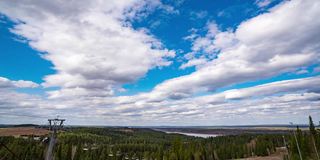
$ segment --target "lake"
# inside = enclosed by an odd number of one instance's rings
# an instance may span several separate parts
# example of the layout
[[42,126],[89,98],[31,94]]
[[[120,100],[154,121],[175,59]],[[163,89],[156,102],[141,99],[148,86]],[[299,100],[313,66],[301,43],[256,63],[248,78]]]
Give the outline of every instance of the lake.
[[161,131],[169,134],[180,134],[189,136],[198,137],[207,138],[212,137],[216,137],[220,135],[212,134],[208,134],[194,133],[181,132],[177,132],[163,131],[163,130]]

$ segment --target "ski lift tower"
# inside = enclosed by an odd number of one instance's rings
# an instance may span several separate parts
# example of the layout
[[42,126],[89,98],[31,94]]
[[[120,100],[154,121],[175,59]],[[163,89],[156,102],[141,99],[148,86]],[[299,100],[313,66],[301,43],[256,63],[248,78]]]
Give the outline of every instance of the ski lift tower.
[[49,123],[49,129],[52,131],[50,136],[50,140],[46,155],[46,159],[44,160],[53,160],[53,148],[56,142],[57,132],[57,131],[63,127],[63,121],[64,123],[65,119],[59,119],[58,117],[54,119],[48,119]]
[[61,129],[63,126],[63,121],[64,123],[65,119],[59,119],[58,117],[54,119],[48,119],[49,123],[50,130],[53,131],[54,135],[56,135],[57,130]]

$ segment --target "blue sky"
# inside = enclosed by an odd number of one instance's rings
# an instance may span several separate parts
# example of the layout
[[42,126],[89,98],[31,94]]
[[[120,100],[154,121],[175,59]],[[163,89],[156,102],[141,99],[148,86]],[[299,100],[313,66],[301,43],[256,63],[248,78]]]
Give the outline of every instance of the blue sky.
[[1,52],[2,50],[1,57],[1,75],[9,78],[18,80],[21,79],[25,79],[40,83],[42,82],[42,76],[55,72],[51,69],[52,65],[51,63],[41,58],[40,56],[41,52],[34,50],[28,45],[19,40],[19,36],[15,35],[10,32],[10,28],[13,26],[13,22],[6,18],[2,17],[0,32],[1,34],[0,39],[1,37]]
[[[0,1],[0,95],[0,113],[7,116],[0,117],[0,123],[43,123],[47,117],[59,115],[68,118],[70,124],[135,125],[223,125],[232,123],[236,124],[285,124],[289,121],[305,123],[308,115],[319,115],[320,92],[319,83],[319,52],[320,22],[315,18],[319,11],[316,0],[307,0],[304,4],[301,0],[283,1],[279,0],[225,1],[205,1],[187,0],[171,1],[159,0],[155,1],[143,0],[121,1],[113,3],[90,1],[64,3],[58,0],[50,2],[35,1],[31,2]],[[89,116],[93,121],[87,122],[82,120]],[[313,8],[305,13],[305,8]]]

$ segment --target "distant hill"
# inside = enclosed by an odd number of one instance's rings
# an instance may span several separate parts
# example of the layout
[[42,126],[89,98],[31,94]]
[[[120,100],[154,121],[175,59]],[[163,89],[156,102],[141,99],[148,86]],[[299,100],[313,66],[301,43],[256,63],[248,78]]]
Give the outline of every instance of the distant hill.
[[37,127],[40,125],[32,124],[19,124],[17,125],[12,126],[14,127]]
[[4,128],[19,127],[37,127],[40,125],[32,124],[0,124],[0,128]]

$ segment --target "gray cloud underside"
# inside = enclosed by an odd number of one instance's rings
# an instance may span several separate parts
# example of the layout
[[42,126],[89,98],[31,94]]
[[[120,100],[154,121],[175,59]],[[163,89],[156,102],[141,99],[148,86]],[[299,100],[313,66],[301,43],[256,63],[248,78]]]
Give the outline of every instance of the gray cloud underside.
[[[44,117],[59,113],[61,116],[68,117],[75,119],[91,118],[96,119],[99,124],[106,122],[109,124],[137,125],[166,124],[170,123],[177,124],[222,124],[233,119],[244,119],[238,124],[251,123],[261,123],[267,120],[271,123],[288,123],[284,120],[290,117],[305,118],[305,114],[316,115],[320,113],[320,77],[307,78],[283,81],[266,84],[248,88],[234,90],[230,90],[215,94],[177,100],[173,100],[153,101],[152,97],[145,94],[141,94],[133,96],[107,97],[98,97],[94,98],[83,97],[79,99],[60,100],[48,99],[41,97],[2,90],[0,102],[0,111],[4,116],[2,118],[18,116],[23,117],[33,117],[30,119],[40,119]],[[249,121],[252,117],[257,119],[253,122]],[[197,121],[193,121],[196,117]]]

